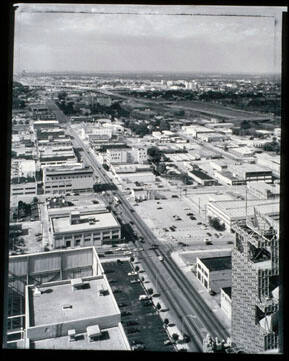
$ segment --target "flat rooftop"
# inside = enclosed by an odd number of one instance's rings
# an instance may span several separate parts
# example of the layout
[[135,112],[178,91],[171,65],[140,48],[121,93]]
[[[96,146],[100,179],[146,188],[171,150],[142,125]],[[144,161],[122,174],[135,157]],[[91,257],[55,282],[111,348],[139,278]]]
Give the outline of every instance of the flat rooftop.
[[[117,221],[114,217],[112,213],[93,213],[88,215],[80,215],[80,223],[75,224],[71,224],[69,216],[65,217],[55,218],[52,219],[52,222],[54,233],[65,233],[87,231],[98,229],[108,228],[115,227],[119,227],[119,223]],[[95,223],[89,225],[89,218],[95,218]]]
[[[100,296],[98,291],[102,289],[108,289],[107,282],[103,279],[94,279],[87,281],[90,287],[81,289],[73,290],[70,282],[59,285],[50,285],[46,287],[40,286],[42,293],[40,296],[34,296],[31,289],[29,293],[30,313],[30,326],[36,326],[50,324],[55,324],[77,320],[86,319],[92,317],[99,317],[106,316],[118,313],[119,311],[114,300],[114,296],[110,294],[104,296]],[[70,305],[73,307],[66,309],[62,309],[62,305]]]
[[33,348],[38,349],[50,349],[60,350],[64,349],[75,350],[94,350],[103,351],[107,350],[112,351],[122,351],[129,350],[128,344],[125,338],[124,332],[121,327],[113,327],[108,329],[102,329],[102,332],[107,336],[98,341],[93,342],[89,342],[86,334],[81,334],[77,335],[77,341],[73,342],[68,342],[68,336],[65,336],[35,341],[32,344]]
[[200,260],[211,272],[214,271],[218,271],[230,269],[232,268],[232,265],[231,256],[223,256],[223,257],[203,258],[200,259]]
[[[245,218],[246,214],[246,200],[229,200],[227,201],[222,201],[210,202],[208,205],[211,207],[216,208],[224,213],[228,215],[232,218],[237,217],[241,217]],[[247,215],[251,217],[254,215],[254,207],[258,207],[258,208],[263,214],[270,215],[278,215],[280,211],[280,205],[279,200],[275,200],[247,199]]]

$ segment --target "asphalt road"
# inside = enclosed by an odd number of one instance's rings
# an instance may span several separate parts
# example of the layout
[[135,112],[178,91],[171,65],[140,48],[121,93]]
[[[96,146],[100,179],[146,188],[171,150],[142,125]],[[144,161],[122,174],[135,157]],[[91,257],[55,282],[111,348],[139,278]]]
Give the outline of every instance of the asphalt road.
[[[147,226],[135,212],[119,190],[114,191],[120,201],[122,212],[126,218],[131,220],[134,224],[139,233],[145,240],[145,245],[136,240],[136,246],[145,248],[141,257],[144,268],[153,278],[156,277],[161,296],[167,304],[171,312],[175,314],[180,329],[192,336],[192,340],[189,345],[189,350],[193,352],[200,352],[202,349],[202,341],[208,332],[214,337],[221,339],[226,339],[229,335],[227,331],[215,316],[210,308],[206,305],[197,291],[193,289],[191,285],[170,257],[169,251],[166,246],[163,246]],[[112,181],[97,162],[86,145],[81,141],[76,133],[68,126],[68,131],[72,134],[79,145],[84,151],[85,156],[91,165],[95,170],[103,183],[112,184]],[[160,249],[153,251],[149,250],[152,244],[158,244]],[[164,263],[160,261],[157,255],[162,255],[164,259]],[[108,193],[105,197],[107,201],[112,197]]]
[[[159,242],[157,238],[132,208],[119,190],[114,191],[121,203],[121,211],[127,220],[131,220],[138,232],[145,240],[144,244],[137,240],[135,246],[144,248],[141,258],[142,264],[146,272],[150,275],[151,279],[155,279],[157,289],[160,293],[163,300],[177,321],[178,328],[191,336],[191,340],[188,346],[189,351],[194,352],[198,352],[202,351],[202,341],[208,332],[214,337],[221,339],[226,339],[229,335],[226,329],[215,316],[213,312],[202,299],[198,292],[192,288],[192,286],[170,257],[170,250]],[[48,101],[47,104],[51,110],[55,112],[57,119],[61,122],[66,123],[67,128],[67,132],[74,136],[75,140],[83,150],[86,158],[96,172],[103,183],[113,184],[112,180],[110,179],[91,153],[87,146],[81,141],[77,133],[69,126],[68,119],[56,105],[53,101]],[[103,198],[108,203],[112,196],[108,191]],[[151,244],[158,244],[158,250],[150,250]],[[162,263],[157,256],[162,256],[164,260]]]

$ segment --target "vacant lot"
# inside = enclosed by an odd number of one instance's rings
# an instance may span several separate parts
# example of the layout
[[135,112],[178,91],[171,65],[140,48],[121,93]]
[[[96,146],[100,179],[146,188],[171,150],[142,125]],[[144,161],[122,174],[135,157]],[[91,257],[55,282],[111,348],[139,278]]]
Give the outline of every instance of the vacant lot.
[[145,305],[143,301],[139,301],[139,296],[145,293],[144,292],[141,283],[131,283],[129,282],[139,277],[135,276],[128,276],[128,272],[133,272],[129,262],[124,262],[120,264],[115,262],[111,262],[107,263],[103,263],[102,265],[112,288],[117,302],[122,313],[122,322],[129,341],[131,345],[135,342],[144,344],[145,350],[152,351],[175,351],[172,345],[164,346],[164,341],[168,339],[161,320],[155,309],[152,305]]

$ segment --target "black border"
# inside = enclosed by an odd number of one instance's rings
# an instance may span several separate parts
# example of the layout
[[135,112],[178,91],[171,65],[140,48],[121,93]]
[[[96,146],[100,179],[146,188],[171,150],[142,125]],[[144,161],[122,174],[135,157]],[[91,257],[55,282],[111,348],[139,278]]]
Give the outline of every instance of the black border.
[[[20,3],[75,4],[88,4],[159,5],[202,5],[225,6],[288,6],[288,1],[280,0],[271,1],[261,0],[252,0],[234,1],[230,0],[192,1],[104,1],[44,1],[40,0],[32,1],[26,0],[22,1],[4,0],[1,4],[1,35],[3,39],[1,43],[1,59],[2,63],[1,72],[1,89],[4,94],[0,99],[0,123],[1,127],[0,134],[1,138],[0,142],[1,174],[0,178],[2,193],[0,197],[0,224],[2,268],[1,281],[2,295],[5,294],[7,283],[8,257],[8,238],[9,216],[7,209],[9,209],[10,173],[11,123],[7,120],[11,118],[12,86],[13,72],[13,50],[14,28],[14,4]],[[281,325],[283,332],[283,338],[279,341],[283,355],[267,355],[276,358],[285,357],[288,351],[287,340],[287,331],[285,319],[287,319],[287,279],[288,271],[285,257],[287,245],[288,225],[286,221],[286,209],[287,203],[285,197],[287,195],[288,163],[287,146],[286,142],[288,133],[288,82],[288,13],[283,13],[282,62],[282,112],[281,159],[281,182],[280,215],[281,230],[280,235],[280,274],[282,286],[282,298],[280,304],[281,316]],[[3,356],[14,356],[15,351],[21,357],[39,357],[55,355],[60,356],[101,356],[124,357],[128,359],[138,357],[134,352],[92,351],[72,351],[61,351],[45,350],[14,350],[1,348]],[[229,355],[178,353],[156,353],[146,352],[137,355],[148,357],[152,356],[182,358],[189,359],[197,357],[203,359],[218,358],[223,359],[229,357],[236,358],[266,357],[266,355]],[[1,347],[5,339],[4,330],[1,326]],[[2,296],[2,315],[4,315],[6,303]],[[2,10],[4,2],[4,11]]]

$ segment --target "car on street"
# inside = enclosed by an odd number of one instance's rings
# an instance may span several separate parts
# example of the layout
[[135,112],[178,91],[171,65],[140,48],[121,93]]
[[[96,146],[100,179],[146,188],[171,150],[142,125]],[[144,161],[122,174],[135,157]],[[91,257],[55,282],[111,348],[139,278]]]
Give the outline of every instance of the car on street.
[[172,342],[170,340],[166,340],[162,343],[165,345],[172,345]]

